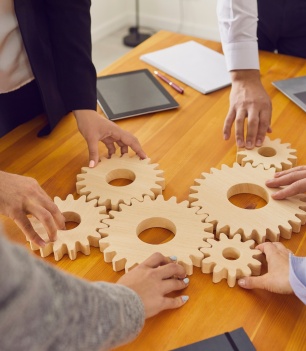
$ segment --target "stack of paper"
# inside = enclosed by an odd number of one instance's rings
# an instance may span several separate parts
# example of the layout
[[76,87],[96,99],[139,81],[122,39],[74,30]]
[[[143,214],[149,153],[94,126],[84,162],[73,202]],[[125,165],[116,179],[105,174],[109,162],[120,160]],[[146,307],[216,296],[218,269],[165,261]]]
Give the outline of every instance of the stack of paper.
[[140,59],[182,82],[199,91],[204,94],[220,89],[231,84],[231,79],[226,67],[225,59],[223,55],[194,41],[189,41],[182,44],[175,45],[167,48],[150,53],[142,55]]

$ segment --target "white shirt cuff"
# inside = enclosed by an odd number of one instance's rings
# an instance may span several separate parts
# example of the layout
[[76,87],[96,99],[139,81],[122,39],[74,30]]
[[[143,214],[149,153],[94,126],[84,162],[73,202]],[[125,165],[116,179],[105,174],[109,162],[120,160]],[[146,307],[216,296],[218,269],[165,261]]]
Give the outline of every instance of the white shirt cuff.
[[257,42],[238,42],[232,43],[223,44],[223,51],[226,59],[226,63],[228,71],[244,69],[255,69],[259,70],[259,65],[258,46]]
[[305,280],[306,274],[306,257],[298,257],[291,254],[290,253],[289,262],[290,263],[289,280],[290,284],[296,296],[305,304],[306,304],[306,278]]

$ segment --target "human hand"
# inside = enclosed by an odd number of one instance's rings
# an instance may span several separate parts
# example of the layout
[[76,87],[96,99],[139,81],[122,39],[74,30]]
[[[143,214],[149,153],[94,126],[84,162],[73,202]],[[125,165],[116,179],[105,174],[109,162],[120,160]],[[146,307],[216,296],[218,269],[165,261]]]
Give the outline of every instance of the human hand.
[[136,292],[141,299],[144,305],[146,318],[149,318],[167,309],[172,309],[180,307],[188,300],[188,296],[171,297],[165,296],[174,291],[181,290],[188,286],[189,280],[186,276],[185,269],[180,265],[163,256],[159,253],[155,253],[146,260],[121,277],[117,283],[127,286]]
[[[260,75],[258,70],[238,70],[231,72],[232,80],[232,86],[230,96],[230,108],[225,120],[223,129],[224,139],[227,140],[230,138],[232,126],[235,120],[236,142],[238,147],[251,149],[255,146],[261,146],[267,133],[273,132],[270,126],[271,121],[272,107],[270,99],[262,85],[260,79]],[[246,138],[243,136],[245,135],[244,126],[246,117],[247,119],[247,127]]]
[[121,149],[121,154],[127,153],[129,147],[142,159],[146,158],[146,155],[141,146],[137,138],[130,133],[122,129],[114,123],[100,115],[95,110],[78,110],[74,112],[77,122],[79,130],[87,142],[89,153],[89,167],[94,167],[99,162],[99,155],[98,142],[101,141],[105,144],[108,150],[108,155],[109,157],[116,152],[115,142]]
[[50,241],[56,240],[57,230],[65,228],[65,218],[54,203],[39,185],[36,180],[32,178],[4,172],[0,172],[0,213],[14,220],[18,227],[23,231],[27,238],[40,246],[44,246],[45,243],[34,230],[26,214],[30,214],[37,218],[44,226],[48,234]]
[[288,186],[276,192],[271,196],[275,199],[283,199],[288,197],[306,192],[306,166],[299,166],[287,170],[275,173],[274,178],[266,181],[266,185],[273,188],[283,186]]
[[266,256],[268,267],[268,272],[261,276],[255,276],[245,277],[238,280],[238,284],[243,288],[248,289],[253,289],[257,288],[266,290],[272,292],[282,294],[289,294],[293,293],[289,280],[289,250],[285,246],[278,242],[266,242],[257,246],[256,248],[263,252]]

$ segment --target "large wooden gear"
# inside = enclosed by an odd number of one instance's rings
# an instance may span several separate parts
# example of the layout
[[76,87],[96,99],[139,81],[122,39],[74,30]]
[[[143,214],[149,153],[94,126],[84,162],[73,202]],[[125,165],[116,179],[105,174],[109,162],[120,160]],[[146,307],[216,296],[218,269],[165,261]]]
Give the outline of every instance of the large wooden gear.
[[57,240],[53,242],[49,242],[49,238],[47,233],[41,222],[34,217],[30,218],[31,223],[34,229],[38,234],[47,244],[43,248],[30,241],[31,250],[40,250],[41,257],[47,257],[53,252],[56,261],[60,260],[64,254],[68,254],[69,258],[73,261],[77,256],[77,252],[81,252],[86,255],[90,255],[90,246],[99,247],[99,241],[101,238],[101,234],[97,231],[107,226],[102,224],[102,220],[109,217],[105,214],[106,210],[104,206],[96,207],[97,203],[97,199],[86,203],[86,198],[84,195],[75,201],[70,193],[65,200],[61,200],[59,197],[55,197],[54,201],[64,216],[67,222],[73,222],[78,223],[78,226],[70,230],[57,230]]
[[282,144],[280,139],[270,140],[270,138],[266,136],[262,146],[251,149],[239,149],[236,156],[236,159],[239,164],[243,166],[247,163],[251,163],[253,167],[257,167],[260,163],[264,166],[264,170],[273,167],[278,171],[285,170],[296,166],[297,160],[296,153],[296,149],[291,149],[289,143]]
[[[226,233],[230,238],[236,233],[240,233],[244,240],[253,239],[259,243],[264,242],[267,238],[271,241],[279,241],[279,236],[288,239],[291,237],[292,232],[299,232],[302,224],[306,222],[306,204],[301,200],[301,196],[293,196],[282,201],[274,200],[271,196],[277,189],[269,188],[264,185],[266,181],[273,178],[275,171],[274,167],[264,171],[262,164],[255,168],[248,162],[243,168],[236,162],[231,169],[226,165],[222,165],[221,170],[215,169],[211,169],[211,173],[201,173],[202,179],[195,179],[195,186],[191,187],[189,198],[192,206],[202,207],[199,213],[208,215],[205,221],[213,223],[216,231],[217,238],[220,232]],[[241,194],[243,193],[254,194],[264,199],[268,203],[264,207],[252,210],[240,208],[232,204],[229,200],[233,195]]]
[[[114,153],[110,159],[102,158],[100,163],[94,168],[82,167],[82,174],[77,175],[77,181],[76,185],[78,194],[87,195],[87,200],[98,199],[98,206],[104,205],[107,209],[118,210],[119,203],[130,204],[132,199],[142,200],[144,195],[148,195],[153,199],[162,192],[165,186],[165,182],[163,176],[163,171],[158,169],[158,164],[150,164],[150,159],[141,160],[137,155],[130,157],[126,154],[120,157]],[[110,184],[112,180],[121,178],[131,180],[131,184],[124,186],[117,187]]]
[[[179,263],[183,265],[189,275],[193,273],[193,265],[199,267],[204,256],[198,249],[209,245],[204,241],[208,238],[213,238],[212,229],[213,226],[204,222],[205,216],[197,215],[196,213],[198,209],[188,207],[188,200],[177,204],[175,196],[166,201],[163,196],[159,196],[153,201],[149,196],[145,196],[142,202],[133,199],[130,207],[124,204],[120,205],[121,212],[111,211],[109,214],[111,218],[102,221],[110,226],[100,231],[103,237],[100,241],[100,248],[103,253],[106,262],[112,262],[114,271],[118,271],[124,269],[127,271],[135,265],[140,263],[157,251],[168,257],[175,255]],[[174,238],[167,242],[157,245],[150,244],[143,241],[138,237],[140,233],[154,227],[159,227],[167,229],[174,233]]]
[[240,234],[235,234],[232,239],[228,238],[224,233],[220,233],[219,241],[212,239],[207,239],[207,242],[212,246],[202,248],[201,250],[204,254],[201,267],[203,273],[213,273],[213,282],[218,283],[223,279],[227,279],[227,283],[231,287],[235,286],[236,280],[242,277],[253,275],[259,275],[261,270],[261,263],[257,258],[261,258],[262,254],[260,250],[254,248],[254,240],[249,240],[242,243]]

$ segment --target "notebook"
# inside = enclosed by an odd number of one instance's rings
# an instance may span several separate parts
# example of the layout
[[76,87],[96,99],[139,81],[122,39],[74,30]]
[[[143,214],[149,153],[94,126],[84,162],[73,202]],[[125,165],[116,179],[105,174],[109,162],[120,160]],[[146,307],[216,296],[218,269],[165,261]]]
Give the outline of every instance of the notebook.
[[149,70],[145,69],[130,71],[102,76],[97,78],[97,95],[98,103],[107,117],[111,120],[115,120],[138,116],[145,114],[177,108],[179,105],[176,101],[152,74]]
[[306,112],[306,76],[302,76],[300,77],[294,78],[276,81],[272,82],[272,84],[290,99],[295,103],[303,110]]
[[200,92],[206,94],[230,85],[231,81],[230,75],[226,67],[225,56],[199,43],[192,40],[184,43],[175,45],[168,48],[145,54],[140,57],[141,60],[149,64]]
[[171,351],[256,351],[256,350],[251,341],[246,333],[243,328],[238,328],[236,330],[215,336],[195,343],[178,348]]

